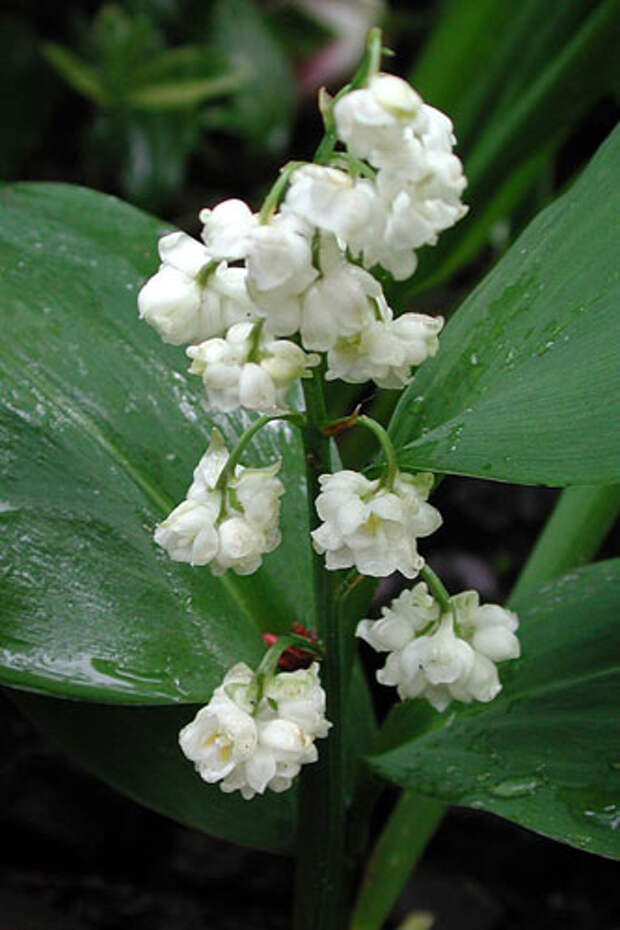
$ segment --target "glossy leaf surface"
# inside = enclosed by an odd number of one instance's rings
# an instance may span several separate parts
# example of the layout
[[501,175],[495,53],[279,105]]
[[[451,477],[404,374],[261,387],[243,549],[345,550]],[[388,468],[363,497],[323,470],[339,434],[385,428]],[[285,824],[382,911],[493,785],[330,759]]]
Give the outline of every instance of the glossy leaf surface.
[[371,764],[381,775],[402,785],[454,804],[484,809],[559,840],[599,854],[620,858],[620,734],[617,724],[620,707],[620,630],[617,621],[620,598],[620,560],[611,560],[574,571],[540,589],[518,605],[523,657],[502,670],[503,692],[490,705],[451,706],[443,716],[436,713],[423,701],[408,701],[398,706],[389,717]]
[[269,556],[255,576],[213,578],[208,570],[172,562],[152,541],[153,528],[183,497],[216,422],[231,445],[249,419],[242,415],[213,417],[204,407],[201,381],[187,376],[184,350],[163,345],[153,330],[137,319],[136,296],[141,284],[157,267],[156,240],[164,230],[160,222],[112,198],[79,188],[36,184],[7,186],[0,191],[0,295],[4,340],[0,349],[3,408],[0,417],[0,532],[3,540],[0,621],[0,680],[13,686],[99,701],[144,703],[199,702],[207,698],[227,667],[242,659],[254,663],[263,652],[260,629],[286,630],[294,620],[313,627],[303,457],[297,434],[286,424],[272,424],[253,441],[244,462],[257,465],[282,458],[282,476],[288,491],[283,500],[282,531],[286,544]]
[[619,191],[614,177],[620,150],[620,129],[608,138],[572,190],[540,214],[450,321],[440,341],[440,353],[423,366],[401,398],[389,428],[401,465],[409,469],[425,469],[518,482],[555,485],[608,483],[620,478],[620,434],[610,426],[619,419],[620,371],[617,361],[617,346],[620,341],[620,316],[617,311],[619,289],[617,272]]

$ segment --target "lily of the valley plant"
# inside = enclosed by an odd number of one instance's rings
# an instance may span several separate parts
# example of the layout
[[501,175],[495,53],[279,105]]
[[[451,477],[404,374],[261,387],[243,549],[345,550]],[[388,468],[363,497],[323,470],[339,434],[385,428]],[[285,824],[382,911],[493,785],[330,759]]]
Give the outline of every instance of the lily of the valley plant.
[[[425,700],[442,713],[454,702],[491,702],[502,688],[498,664],[520,656],[517,615],[495,604],[481,604],[475,590],[450,595],[424,559],[424,540],[443,523],[432,502],[433,474],[399,471],[390,440],[379,422],[358,414],[328,422],[323,394],[325,381],[372,382],[379,388],[402,389],[425,360],[441,351],[442,318],[408,311],[396,317],[380,283],[389,275],[398,282],[415,273],[418,250],[435,245],[441,232],[457,223],[468,210],[461,200],[466,184],[450,118],[426,103],[406,81],[379,70],[380,36],[375,30],[356,78],[332,99],[323,93],[319,99],[326,131],[313,163],[287,163],[258,212],[235,198],[201,209],[202,243],[179,231],[166,235],[159,241],[160,268],[139,292],[139,314],[168,344],[185,345],[191,373],[203,381],[209,408],[226,413],[240,407],[260,414],[230,451],[216,429],[183,499],[155,530],[155,542],[173,558],[219,575],[229,570],[243,576],[255,572],[280,543],[279,514],[281,496],[293,492],[278,461],[257,469],[243,466],[243,452],[254,435],[273,419],[282,418],[303,432],[308,458],[317,590],[321,616],[318,640],[301,634],[272,638],[262,663],[255,670],[240,662],[230,669],[206,706],[180,731],[180,747],[209,791],[239,792],[248,802],[266,791],[287,792],[309,765],[318,772],[308,783],[333,868],[342,869],[342,800],[344,776],[340,728],[349,671],[342,655],[351,651],[339,629],[331,573],[342,572],[347,585],[366,575],[379,580],[399,571],[410,584],[375,621],[360,616],[355,634],[387,658],[376,678],[404,701]],[[369,428],[379,441],[384,462],[368,474],[340,467],[327,438],[346,428]],[[320,891],[331,914],[343,890],[334,874]],[[302,379],[306,404],[294,407],[296,379]],[[333,926],[325,917],[315,927]]]

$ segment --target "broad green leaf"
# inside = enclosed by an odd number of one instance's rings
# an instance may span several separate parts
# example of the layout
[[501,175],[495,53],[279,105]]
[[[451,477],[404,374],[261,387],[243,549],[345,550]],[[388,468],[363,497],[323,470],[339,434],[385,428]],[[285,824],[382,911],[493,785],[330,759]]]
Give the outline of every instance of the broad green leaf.
[[618,624],[620,559],[581,568],[539,589],[519,604],[522,658],[501,671],[505,689],[491,704],[451,708],[441,716],[420,702],[407,701],[393,711],[371,764],[383,777],[449,803],[488,810],[546,835],[592,852],[620,858],[620,733],[617,724],[620,707],[620,628]]
[[235,97],[225,115],[227,126],[245,136],[254,147],[270,152],[280,151],[286,144],[289,135],[294,101],[294,82],[287,60],[269,28],[257,4],[251,0],[217,0],[213,5],[210,38],[214,45],[227,51],[232,67],[241,69],[249,75],[247,82]]
[[422,367],[401,398],[389,428],[402,467],[478,476],[516,482],[556,485],[608,483],[620,479],[620,435],[611,425],[617,421],[620,381],[616,347],[620,338],[617,267],[619,195],[615,175],[620,146],[620,130],[614,131],[570,191],[540,214],[450,321],[440,340],[440,353]]
[[237,794],[224,794],[217,785],[208,785],[201,780],[178,747],[178,732],[194,715],[198,708],[193,706],[145,708],[96,705],[14,692],[12,698],[24,713],[46,734],[53,737],[70,756],[84,767],[133,799],[175,820],[230,842],[278,853],[291,854],[295,844],[296,790],[279,795],[270,792],[247,803]]
[[247,464],[262,464],[282,458],[282,477],[287,489],[282,508],[283,543],[253,576],[242,578],[230,572],[218,580],[206,569],[174,563],[152,542],[153,528],[183,497],[215,423],[231,445],[249,419],[244,415],[214,417],[205,407],[200,379],[187,377],[184,350],[163,345],[152,329],[137,319],[136,297],[140,284],[157,268],[156,241],[165,228],[157,221],[109,196],[61,185],[27,184],[0,188],[0,302],[5,339],[0,349],[3,408],[0,413],[0,531],[3,541],[0,610],[0,680],[17,687],[104,702],[142,703],[199,702],[207,698],[227,667],[240,660],[255,662],[263,652],[259,630],[287,631],[294,620],[313,627],[304,464],[298,435],[288,424],[276,423],[261,432],[248,451]]

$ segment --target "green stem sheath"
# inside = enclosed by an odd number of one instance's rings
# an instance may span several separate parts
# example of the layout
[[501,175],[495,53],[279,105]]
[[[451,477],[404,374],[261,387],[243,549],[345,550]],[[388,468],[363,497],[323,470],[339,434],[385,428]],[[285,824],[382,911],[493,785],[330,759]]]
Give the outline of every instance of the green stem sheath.
[[[295,930],[342,930],[345,901],[345,836],[346,828],[344,740],[345,713],[343,687],[345,679],[341,630],[337,621],[334,591],[336,577],[325,569],[323,558],[315,554],[313,567],[317,632],[325,647],[325,658],[322,663],[321,676],[327,697],[327,716],[332,725],[328,738],[319,744],[319,761],[303,770],[300,781],[300,808],[294,924]],[[319,475],[330,472],[329,440],[319,430],[326,417],[321,375],[315,371],[312,378],[304,382],[308,426],[304,432],[304,439],[307,469],[308,500],[311,526],[317,524],[314,502],[319,492]]]

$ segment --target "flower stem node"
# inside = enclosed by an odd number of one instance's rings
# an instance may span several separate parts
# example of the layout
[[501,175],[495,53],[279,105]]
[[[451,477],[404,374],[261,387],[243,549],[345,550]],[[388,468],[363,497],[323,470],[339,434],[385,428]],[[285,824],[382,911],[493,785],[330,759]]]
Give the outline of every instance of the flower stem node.
[[154,538],[156,543],[166,550],[172,559],[195,565],[210,565],[212,574],[220,575],[230,568],[240,575],[252,574],[261,566],[263,555],[272,551],[279,545],[281,538],[279,527],[279,500],[285,489],[276,475],[280,463],[262,468],[247,468],[237,465],[220,488],[219,478],[228,460],[228,454],[219,431],[214,430],[210,445],[194,471],[194,480],[187,493],[186,497],[155,530]]
[[184,755],[193,762],[199,775],[208,783],[220,783],[221,790],[227,793],[239,790],[244,799],[248,800],[268,789],[279,792],[287,790],[303,765],[314,762],[318,757],[314,740],[326,736],[331,725],[325,717],[325,693],[320,683],[317,663],[294,672],[281,672],[263,678],[243,663],[239,663],[228,672],[207,705],[201,709],[193,720],[180,731],[179,742]]
[[518,618],[516,614],[497,605],[480,605],[477,591],[465,591],[449,599],[449,610],[443,610],[422,581],[411,590],[406,590],[387,607],[382,609],[382,618],[376,621],[361,620],[355,634],[370,644],[376,651],[389,653],[384,667],[377,672],[377,680],[382,684],[395,686],[401,699],[424,697],[439,711],[444,711],[453,700],[469,703],[473,700],[489,702],[500,692],[501,686],[495,663],[519,657],[520,645],[515,633],[518,627]]
[[427,501],[434,479],[428,472],[415,475],[403,474],[397,470],[390,478],[390,489],[380,479],[370,480],[355,471],[343,470],[331,475],[320,475],[321,492],[316,499],[316,511],[323,522],[312,534],[314,548],[318,554],[325,554],[327,570],[335,570],[354,567],[362,574],[377,577],[386,577],[397,570],[410,579],[417,576],[425,561],[417,552],[416,539],[431,534],[443,523],[439,512]]
[[256,315],[246,288],[246,269],[228,267],[226,262],[219,262],[203,245],[182,232],[175,232],[160,238],[158,248],[162,263],[158,271],[143,286],[138,296],[139,317],[153,326],[164,341],[174,345],[199,342],[205,339],[223,334],[229,326],[242,320],[254,319]]

